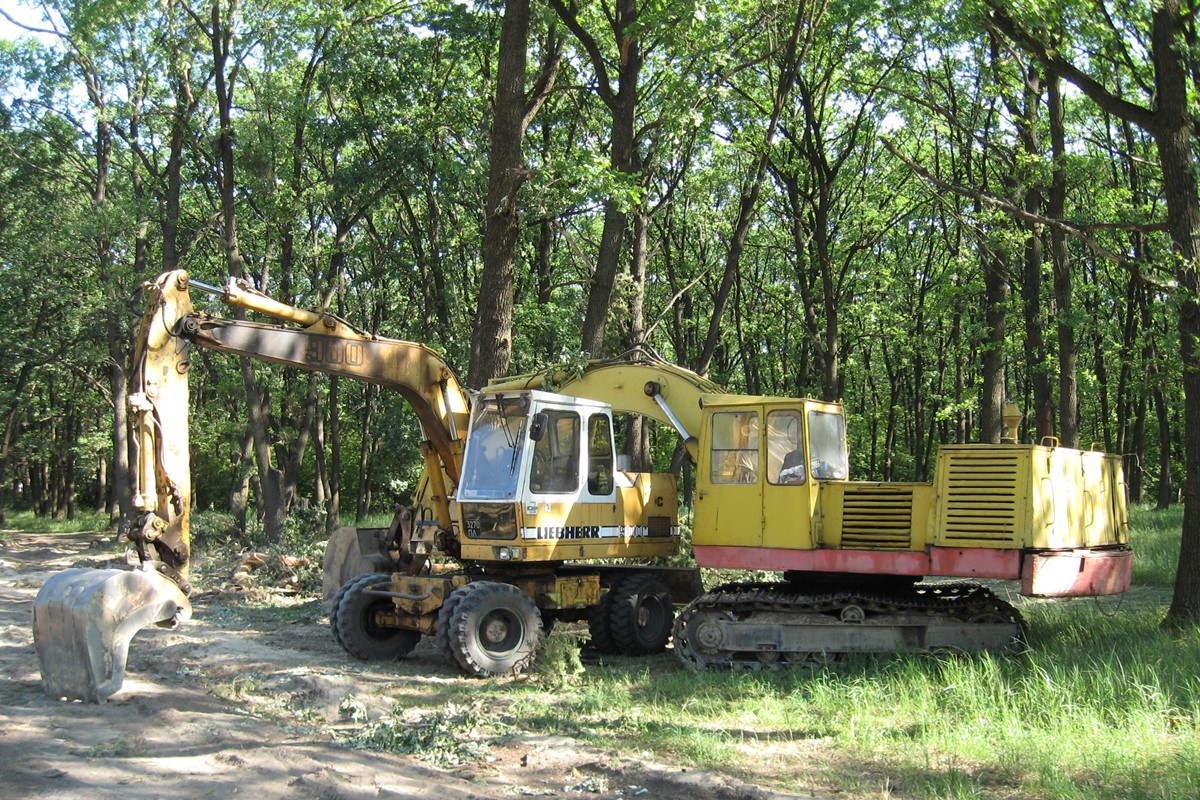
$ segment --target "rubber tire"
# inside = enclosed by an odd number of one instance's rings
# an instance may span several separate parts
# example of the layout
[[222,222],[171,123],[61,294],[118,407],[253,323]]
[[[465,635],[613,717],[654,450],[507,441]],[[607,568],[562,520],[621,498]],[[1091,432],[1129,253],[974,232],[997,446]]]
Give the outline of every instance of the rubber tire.
[[656,574],[630,574],[616,584],[609,594],[610,602],[609,625],[612,638],[618,651],[625,655],[646,655],[662,651],[670,639],[674,621],[674,608],[669,587]]
[[450,627],[453,616],[463,596],[462,589],[467,587],[459,587],[448,596],[438,612],[434,637],[434,647],[446,663],[457,669],[461,669],[450,641]]
[[[450,597],[458,596],[458,602],[450,613],[446,628],[447,645],[459,666],[466,674],[477,677],[516,675],[530,666],[536,657],[541,631],[541,615],[533,600],[514,585],[486,581],[479,581],[460,588]],[[492,645],[487,642],[490,628],[491,635],[503,637]]]
[[387,661],[398,660],[412,651],[420,641],[421,632],[399,628],[379,628],[373,622],[374,613],[382,606],[391,606],[389,598],[366,595],[365,591],[368,587],[388,580],[388,576],[380,574],[367,574],[358,576],[345,584],[339,592],[333,603],[337,614],[330,619],[335,629],[334,637],[348,654],[365,661]]
[[588,625],[592,649],[601,654],[615,654],[619,651],[612,636],[610,619],[611,611],[612,586],[605,586],[610,590],[601,598],[600,603],[588,609]]
[[331,633],[334,640],[339,646],[344,648],[337,624],[337,616],[340,605],[345,595],[349,582],[346,582],[337,592],[331,601],[328,618]]

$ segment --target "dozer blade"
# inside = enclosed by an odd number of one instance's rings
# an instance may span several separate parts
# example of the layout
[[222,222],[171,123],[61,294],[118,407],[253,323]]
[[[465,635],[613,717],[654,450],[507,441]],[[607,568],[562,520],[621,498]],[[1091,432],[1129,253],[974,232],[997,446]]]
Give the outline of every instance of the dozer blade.
[[64,570],[47,580],[36,597],[33,608],[33,629],[45,694],[51,697],[100,702],[118,691],[122,686],[130,640],[139,630],[153,624],[169,626],[186,621],[191,615],[190,602],[177,585],[166,577],[150,569],[121,570],[76,569]]

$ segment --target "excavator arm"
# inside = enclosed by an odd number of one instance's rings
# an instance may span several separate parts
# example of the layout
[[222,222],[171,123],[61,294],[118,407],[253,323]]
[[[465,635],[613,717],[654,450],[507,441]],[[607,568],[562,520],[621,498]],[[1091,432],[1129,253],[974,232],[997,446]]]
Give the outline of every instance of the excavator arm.
[[[221,289],[190,280],[185,270],[165,273],[146,285],[147,303],[135,344],[129,408],[137,459],[133,476],[134,504],[141,517],[126,534],[137,548],[140,565],[132,570],[69,570],[45,583],[34,604],[34,629],[46,694],[90,701],[103,700],[121,687],[128,643],[142,626],[180,623],[190,615],[188,593],[190,489],[188,422],[190,357],[192,346],[374,383],[400,393],[417,414],[424,436],[425,475],[431,485],[423,490],[442,530],[452,529],[450,498],[461,474],[463,446],[469,415],[469,398],[442,356],[422,344],[366,335],[333,315],[282,304],[236,280]],[[217,318],[195,311],[191,290],[195,288],[217,296],[230,308],[252,311],[276,320],[269,323]]]

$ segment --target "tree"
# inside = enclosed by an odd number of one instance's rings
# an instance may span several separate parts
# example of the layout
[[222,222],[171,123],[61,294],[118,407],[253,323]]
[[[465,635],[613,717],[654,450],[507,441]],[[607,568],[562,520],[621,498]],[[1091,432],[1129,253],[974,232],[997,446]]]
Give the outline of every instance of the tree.
[[488,379],[505,375],[511,361],[514,256],[519,228],[518,190],[534,175],[523,166],[522,143],[530,123],[553,87],[560,56],[557,43],[551,45],[531,97],[525,97],[526,58],[529,36],[530,0],[506,0],[500,43],[491,133],[487,199],[484,211],[486,219],[479,298],[471,339],[471,354],[467,385],[484,386]]

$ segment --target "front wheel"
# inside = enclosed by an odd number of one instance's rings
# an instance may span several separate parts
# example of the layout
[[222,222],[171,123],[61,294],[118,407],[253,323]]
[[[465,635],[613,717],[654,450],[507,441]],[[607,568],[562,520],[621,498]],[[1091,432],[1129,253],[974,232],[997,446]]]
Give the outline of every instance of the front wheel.
[[421,632],[382,625],[376,620],[378,612],[391,610],[392,603],[389,598],[369,594],[368,589],[388,582],[388,576],[381,574],[365,574],[351,580],[340,589],[332,604],[331,621],[335,639],[348,653],[362,660],[396,660],[405,656],[415,648],[421,637]]
[[452,594],[447,603],[453,609],[446,615],[445,646],[458,664],[467,674],[475,676],[496,676],[517,674],[531,665],[535,657],[541,631],[540,612],[531,598],[515,586],[487,581],[480,581],[461,587]]

